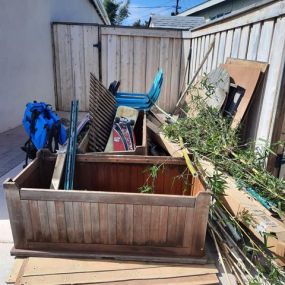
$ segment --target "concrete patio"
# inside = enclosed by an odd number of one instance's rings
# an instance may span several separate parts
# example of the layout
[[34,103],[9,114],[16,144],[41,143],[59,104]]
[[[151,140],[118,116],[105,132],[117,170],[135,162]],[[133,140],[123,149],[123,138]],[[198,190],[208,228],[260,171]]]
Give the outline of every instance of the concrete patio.
[[5,197],[3,189],[3,182],[8,178],[14,177],[22,169],[25,156],[24,152],[20,149],[21,145],[25,142],[27,138],[21,125],[20,126],[11,130],[0,134],[0,227],[1,231],[0,236],[0,285],[4,285],[7,278],[11,270],[15,258],[10,256],[10,250],[13,245],[13,242],[8,213],[6,205]]

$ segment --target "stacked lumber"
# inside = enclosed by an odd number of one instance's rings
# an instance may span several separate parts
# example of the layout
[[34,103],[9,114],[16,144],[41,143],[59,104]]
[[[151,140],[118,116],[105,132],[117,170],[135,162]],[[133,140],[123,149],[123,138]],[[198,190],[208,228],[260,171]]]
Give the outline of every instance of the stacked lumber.
[[[267,245],[269,249],[277,258],[277,262],[283,266],[285,263],[285,224],[273,216],[273,213],[268,210],[264,207],[256,200],[246,192],[238,189],[235,179],[224,173],[224,176],[227,183],[223,199],[223,203],[227,210],[257,238],[260,242],[264,243],[264,235],[267,235]],[[208,161],[199,159],[200,165],[206,173],[207,176],[212,176],[214,172],[214,165]],[[251,224],[247,224],[243,218],[244,212],[251,217]]]
[[23,259],[16,259],[13,270],[7,280],[7,284],[45,285],[84,284],[114,284],[118,285],[123,284],[133,285],[138,284],[142,285],[161,284],[181,284],[198,285],[219,284],[217,276],[218,271],[213,264],[199,265],[183,265],[156,263],[148,263],[111,261],[68,259],[44,258],[35,258],[32,257]]

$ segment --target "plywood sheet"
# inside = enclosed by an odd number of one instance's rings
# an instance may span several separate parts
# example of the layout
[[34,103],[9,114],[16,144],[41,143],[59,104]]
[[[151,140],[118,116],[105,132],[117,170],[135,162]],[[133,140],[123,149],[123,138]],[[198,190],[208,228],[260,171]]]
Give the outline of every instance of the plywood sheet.
[[237,127],[241,121],[246,112],[258,83],[260,76],[261,72],[260,68],[249,67],[247,66],[242,66],[231,64],[225,64],[221,66],[223,67],[229,72],[230,76],[236,85],[237,84],[245,89],[245,93],[242,99],[235,115],[232,123],[232,127]]
[[40,284],[44,285],[71,284],[112,284],[116,281],[116,284],[196,284],[218,284],[218,280],[216,275],[218,272],[216,268],[213,264],[203,265],[184,265],[153,263],[110,261],[67,259],[43,258],[27,258],[25,261],[25,267],[18,270],[18,274],[13,274],[16,276],[13,280],[17,283],[22,284]]

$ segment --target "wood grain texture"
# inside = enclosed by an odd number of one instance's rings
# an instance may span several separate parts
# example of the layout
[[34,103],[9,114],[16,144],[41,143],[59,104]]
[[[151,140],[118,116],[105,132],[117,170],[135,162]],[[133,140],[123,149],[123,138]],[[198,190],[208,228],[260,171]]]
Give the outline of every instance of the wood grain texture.
[[98,43],[98,26],[69,25],[61,24],[53,24],[54,45],[56,84],[57,109],[68,111],[70,110],[70,104],[73,94],[80,101],[79,108],[80,111],[88,111],[89,105],[89,101],[90,71],[99,77],[99,56],[98,49],[94,45]]
[[40,220],[40,224],[42,236],[42,241],[49,241],[51,240],[50,225],[49,227],[48,213],[47,202],[45,201],[38,201],[38,212]]
[[[193,207],[195,202],[195,198],[190,196],[170,195],[166,195],[150,194],[146,195],[142,193],[131,193],[121,192],[123,193],[96,191],[97,192],[90,191],[86,191],[74,190],[67,193],[63,190],[60,190],[52,192],[48,190],[37,190],[36,192],[30,189],[25,189],[25,188],[21,190],[21,195],[25,200],[44,201],[60,201],[73,202],[71,201],[80,202],[86,202],[109,203],[136,204],[145,204],[161,206],[171,206],[179,204],[183,206]],[[172,176],[170,179],[164,180],[172,183],[174,178]],[[169,190],[175,190],[170,183]]]
[[47,206],[48,216],[48,220],[50,232],[50,238],[52,242],[59,242],[59,231],[57,221],[57,217],[55,203],[54,201],[48,201],[46,202]]
[[[214,265],[183,265],[173,264],[169,265],[160,263],[148,263],[120,262],[116,261],[108,262],[109,261],[59,259],[45,258],[35,258],[31,257],[24,260],[21,264],[16,280],[16,284],[46,284],[54,285],[63,284],[139,284],[161,284],[188,284],[216,284],[217,278],[214,278],[218,272]],[[200,283],[197,282],[200,278]]]
[[67,242],[67,232],[65,216],[64,202],[58,201],[53,202],[55,203],[56,216],[58,229],[59,238],[59,242]]
[[245,89],[245,93],[238,107],[237,111],[235,115],[232,123],[232,127],[234,127],[238,126],[238,125],[242,119],[246,111],[248,106],[250,103],[256,87],[260,77],[261,71],[259,68],[253,68],[241,66],[228,65],[226,64],[222,66],[229,72],[229,73],[234,82]]
[[260,37],[261,23],[257,23],[253,25],[250,32],[249,42],[248,46],[247,57],[248,60],[256,60],[258,48],[259,42]]
[[33,235],[32,221],[30,209],[29,205],[29,201],[25,200],[21,201],[21,207],[23,218],[25,230],[25,235],[27,240],[29,241],[33,240],[34,236]]
[[[121,158],[113,158],[109,155],[104,159],[94,155],[91,162],[85,159],[78,160],[76,183],[80,190],[79,176],[87,175],[86,180],[87,185],[94,185],[93,175],[98,183],[103,183],[105,179],[110,183],[108,187],[119,192],[99,191],[74,190],[70,191],[59,190],[23,188],[19,190],[13,182],[10,187],[17,190],[19,195],[21,219],[25,219],[23,222],[28,232],[21,236],[24,245],[12,252],[16,254],[32,254],[64,256],[81,256],[90,257],[106,255],[121,258],[131,258],[147,260],[150,256],[168,261],[181,257],[181,262],[189,262],[191,258],[191,244],[184,243],[186,232],[191,240],[194,233],[193,227],[188,227],[188,233],[185,228],[188,208],[194,210],[198,196],[181,195],[182,182],[175,179],[186,167],[179,159],[173,158],[165,162],[165,158],[147,158],[148,165],[143,157],[122,157],[130,163],[126,164]],[[131,190],[130,185],[136,188],[144,183],[149,174],[146,170],[156,161],[164,162],[164,167],[159,173],[155,189],[162,194],[126,193]],[[42,155],[37,163],[39,168],[47,163],[53,165],[54,160],[49,156]],[[106,164],[112,165],[112,174],[117,169],[119,174],[112,178],[109,174],[110,169]],[[29,182],[30,177],[25,180],[20,176],[16,179]],[[128,174],[134,176],[133,180],[127,178]],[[39,176],[43,169],[38,169]],[[52,174],[52,166],[48,171]],[[123,176],[126,180],[121,182]],[[25,171],[21,174],[26,176]],[[29,174],[34,173],[27,170]],[[174,164],[175,160],[179,164]],[[108,174],[102,176],[104,172]],[[99,166],[103,163],[104,167]]]

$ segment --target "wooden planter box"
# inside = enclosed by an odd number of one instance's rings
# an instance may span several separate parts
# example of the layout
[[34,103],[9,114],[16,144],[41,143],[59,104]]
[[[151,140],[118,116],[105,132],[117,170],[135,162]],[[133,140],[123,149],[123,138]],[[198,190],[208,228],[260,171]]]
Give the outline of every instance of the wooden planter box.
[[[62,256],[87,257],[110,256],[119,258],[167,261],[190,262],[204,256],[204,248],[210,197],[199,179],[188,178],[187,182],[189,186],[186,192],[183,181],[177,177],[186,169],[183,159],[164,157],[126,156],[96,156],[78,155],[76,160],[75,179],[75,190],[66,191],[62,190],[50,190],[49,188],[56,157],[41,151],[33,162],[17,176],[13,179],[7,180],[4,185],[12,230],[14,241],[14,248],[12,254],[18,256]],[[150,166],[163,164],[155,182],[155,194],[149,194],[139,193],[138,188],[142,186],[149,175],[147,170]]]

